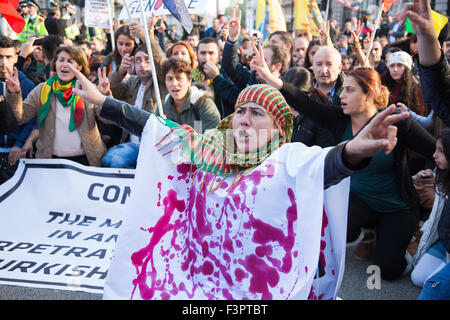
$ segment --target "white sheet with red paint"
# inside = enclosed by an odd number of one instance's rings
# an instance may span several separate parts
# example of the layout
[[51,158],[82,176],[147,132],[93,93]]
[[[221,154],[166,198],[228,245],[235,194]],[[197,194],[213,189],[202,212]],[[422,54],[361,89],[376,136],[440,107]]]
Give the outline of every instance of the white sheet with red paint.
[[[151,115],[143,133],[135,179],[125,218],[105,284],[104,299],[335,299],[342,278],[345,249],[346,218],[348,194],[348,178],[323,192],[324,159],[328,150],[308,148],[301,144],[288,144],[283,146],[231,188],[235,176],[216,176],[199,170],[193,176],[194,169],[183,156],[180,150],[164,155],[167,151],[173,150],[179,143],[175,136],[172,143],[160,150],[153,146],[170,130]],[[318,265],[319,258],[325,271],[319,279]]]

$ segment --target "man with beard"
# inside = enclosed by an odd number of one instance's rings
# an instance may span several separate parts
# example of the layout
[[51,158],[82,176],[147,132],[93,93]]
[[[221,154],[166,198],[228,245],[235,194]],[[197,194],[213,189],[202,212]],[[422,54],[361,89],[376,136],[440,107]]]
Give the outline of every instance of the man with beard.
[[200,82],[210,87],[214,93],[215,99],[215,103],[218,108],[222,118],[225,117],[234,112],[234,106],[240,90],[224,71],[219,63],[220,61],[220,49],[217,39],[211,38],[204,38],[199,43],[197,49],[197,54],[198,68],[192,70],[192,78],[194,82]]

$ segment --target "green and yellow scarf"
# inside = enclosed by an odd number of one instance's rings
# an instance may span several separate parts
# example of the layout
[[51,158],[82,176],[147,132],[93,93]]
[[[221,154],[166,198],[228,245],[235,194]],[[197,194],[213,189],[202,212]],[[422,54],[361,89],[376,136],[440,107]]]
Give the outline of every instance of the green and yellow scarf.
[[71,106],[71,115],[69,125],[69,129],[71,132],[78,127],[82,120],[84,111],[84,102],[82,98],[73,94],[72,90],[76,85],[76,78],[69,82],[65,83],[60,80],[57,75],[48,79],[45,83],[41,91],[39,115],[40,123],[40,127],[44,126],[44,121],[50,109],[51,94],[54,93],[57,98],[64,107]]

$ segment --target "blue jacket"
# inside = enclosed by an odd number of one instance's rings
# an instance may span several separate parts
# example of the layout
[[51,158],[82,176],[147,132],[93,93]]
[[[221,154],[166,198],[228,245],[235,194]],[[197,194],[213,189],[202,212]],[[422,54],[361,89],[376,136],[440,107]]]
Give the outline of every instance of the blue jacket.
[[[6,135],[0,135],[0,146],[7,148],[15,146],[16,147],[22,148],[25,142],[32,130],[38,128],[37,117],[35,117],[28,122],[20,126],[13,132]],[[26,77],[24,73],[18,70],[19,82],[20,82],[22,99],[25,100],[29,93],[34,89],[35,85],[30,79]],[[0,88],[0,94],[4,96],[3,88],[3,84]]]

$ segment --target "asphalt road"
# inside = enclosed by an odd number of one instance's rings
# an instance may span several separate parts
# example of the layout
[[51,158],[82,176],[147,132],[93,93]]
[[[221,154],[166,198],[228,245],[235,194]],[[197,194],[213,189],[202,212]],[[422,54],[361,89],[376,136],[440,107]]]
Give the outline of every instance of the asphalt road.
[[[370,268],[371,263],[358,260],[353,257],[353,252],[354,248],[347,248],[346,267],[342,285],[338,296],[344,300],[415,300],[420,293],[420,289],[414,286],[411,282],[409,276],[407,276],[395,281],[387,281],[381,280],[377,282],[375,277],[376,273],[371,272]],[[40,289],[16,286],[5,286],[0,286],[0,300],[101,300],[103,295],[61,290]],[[376,288],[370,289],[367,284],[369,278],[369,285]]]

